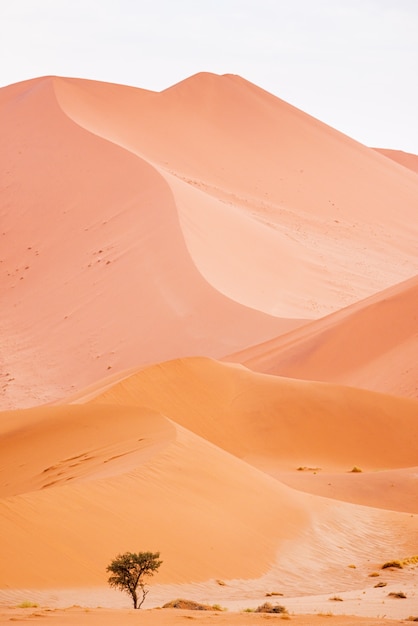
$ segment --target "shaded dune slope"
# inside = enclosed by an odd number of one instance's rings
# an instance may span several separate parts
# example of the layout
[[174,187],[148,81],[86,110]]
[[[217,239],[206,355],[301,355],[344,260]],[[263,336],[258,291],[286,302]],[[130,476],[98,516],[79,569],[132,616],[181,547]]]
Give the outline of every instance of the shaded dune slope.
[[309,380],[334,382],[409,397],[418,398],[418,366],[416,356],[418,352],[418,276],[367,299],[307,325],[300,329],[259,345],[226,357],[227,361],[243,363],[248,367],[260,372]]

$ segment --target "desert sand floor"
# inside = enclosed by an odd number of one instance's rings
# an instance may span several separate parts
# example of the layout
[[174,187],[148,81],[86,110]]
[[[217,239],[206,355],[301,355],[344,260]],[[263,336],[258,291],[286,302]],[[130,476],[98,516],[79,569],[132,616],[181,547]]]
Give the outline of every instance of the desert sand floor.
[[12,622],[33,622],[40,626],[114,626],[122,624],[127,626],[140,623],[145,626],[180,626],[191,621],[198,626],[221,624],[225,626],[252,626],[289,621],[295,626],[388,626],[401,623],[408,623],[408,620],[393,620],[385,618],[370,618],[335,615],[328,613],[317,615],[289,615],[259,614],[244,612],[227,612],[191,611],[171,609],[156,609],[136,611],[132,610],[92,609],[85,609],[75,606],[64,609],[52,609],[41,607],[24,609],[20,608],[0,608],[0,624],[8,624]]

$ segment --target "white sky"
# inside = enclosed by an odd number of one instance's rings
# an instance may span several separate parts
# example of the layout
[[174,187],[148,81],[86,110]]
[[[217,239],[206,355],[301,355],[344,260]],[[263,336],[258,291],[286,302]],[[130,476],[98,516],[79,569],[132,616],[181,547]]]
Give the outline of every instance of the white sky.
[[418,0],[0,0],[0,86],[43,75],[73,76],[126,84],[159,91],[199,71],[238,74],[366,145],[399,149],[418,154]]

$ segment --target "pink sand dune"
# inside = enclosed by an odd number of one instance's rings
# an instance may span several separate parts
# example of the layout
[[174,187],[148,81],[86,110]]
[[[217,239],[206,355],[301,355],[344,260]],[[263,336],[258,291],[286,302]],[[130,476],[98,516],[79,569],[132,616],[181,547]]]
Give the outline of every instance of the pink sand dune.
[[3,284],[6,296],[0,319],[5,358],[2,407],[28,406],[57,399],[112,372],[182,356],[200,354],[218,358],[272,338],[301,324],[304,318],[319,317],[415,274],[417,265],[416,203],[418,184],[417,175],[330,128],[238,77],[199,74],[160,93],[96,82],[56,78],[36,79],[1,89],[3,200]]
[[88,133],[67,118],[57,104],[51,78],[21,84],[3,92],[2,168],[7,184],[3,192],[2,246],[3,298],[0,322],[4,363],[3,407],[28,406],[59,398],[70,391],[102,377],[108,372],[188,354],[201,353],[218,356],[267,338],[299,323],[274,318],[236,303],[217,292],[201,277],[186,249],[171,188],[154,167],[121,147]]
[[417,250],[416,200],[418,192],[418,179],[416,175],[316,120],[237,76],[219,76],[203,73],[192,77],[160,93],[147,92],[89,81],[57,79],[54,84],[58,100],[64,111],[80,125],[155,164],[168,181],[174,193],[187,246],[198,268],[209,282],[221,292],[246,305],[281,317],[315,318],[416,274]]

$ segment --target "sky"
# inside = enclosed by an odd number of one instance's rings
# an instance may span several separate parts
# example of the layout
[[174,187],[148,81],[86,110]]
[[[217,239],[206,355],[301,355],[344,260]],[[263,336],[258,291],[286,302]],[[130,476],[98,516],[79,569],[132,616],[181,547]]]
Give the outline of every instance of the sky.
[[369,146],[399,149],[418,155],[418,0],[0,0],[0,87],[31,78],[47,75],[70,76],[125,84],[160,91],[200,71],[238,74],[340,131]]

